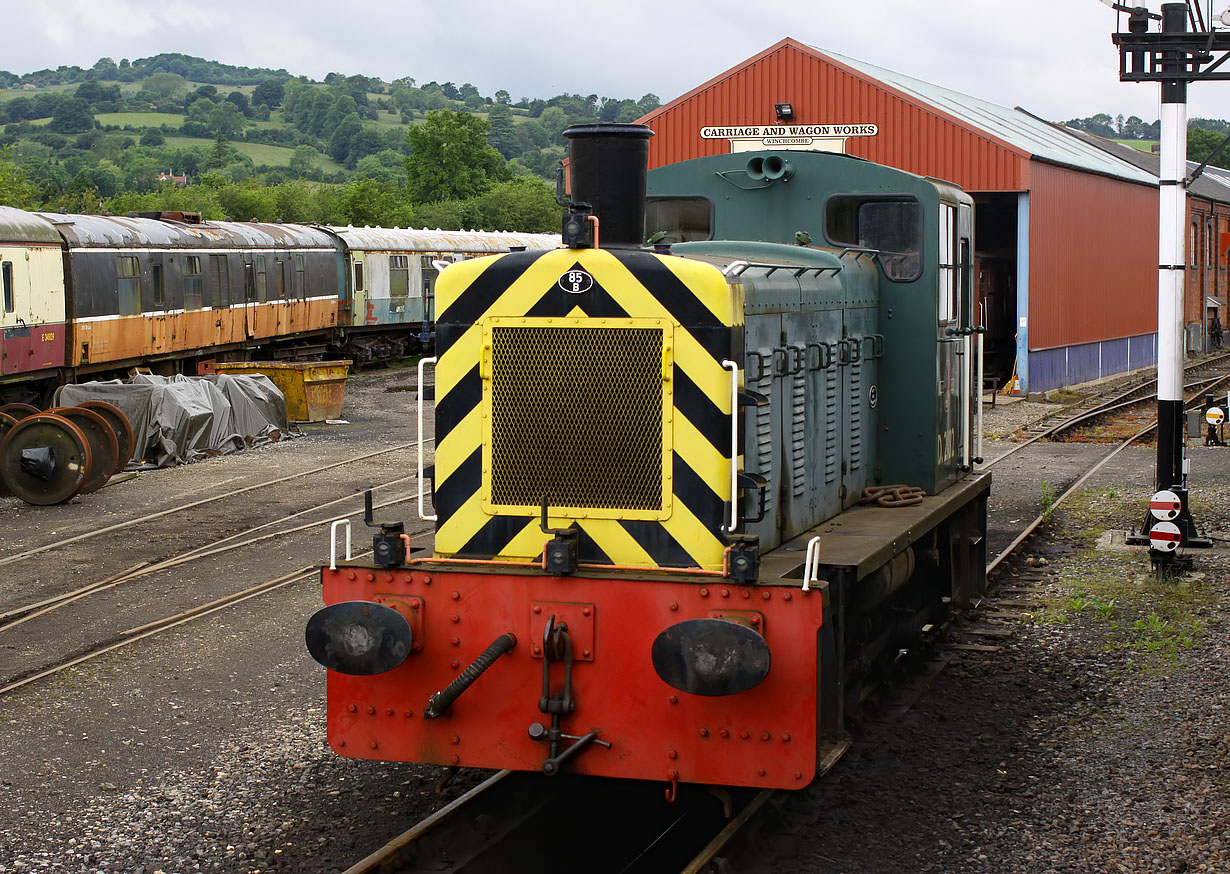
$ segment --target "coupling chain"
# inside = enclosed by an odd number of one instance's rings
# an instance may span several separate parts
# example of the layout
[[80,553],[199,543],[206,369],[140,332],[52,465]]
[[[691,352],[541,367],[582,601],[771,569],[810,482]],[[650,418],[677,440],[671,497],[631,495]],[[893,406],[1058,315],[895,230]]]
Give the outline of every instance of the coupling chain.
[[926,494],[925,490],[919,487],[902,484],[872,486],[864,489],[860,504],[875,504],[889,508],[915,505],[921,503]]

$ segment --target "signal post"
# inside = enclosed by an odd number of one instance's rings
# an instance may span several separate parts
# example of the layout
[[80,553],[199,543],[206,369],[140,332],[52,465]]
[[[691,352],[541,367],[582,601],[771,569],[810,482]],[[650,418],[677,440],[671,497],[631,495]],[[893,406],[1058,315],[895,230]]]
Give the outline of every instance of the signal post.
[[[1230,33],[1215,30],[1204,19],[1197,1],[1162,3],[1160,16],[1144,7],[1102,0],[1127,16],[1128,31],[1114,33],[1113,40],[1120,50],[1120,79],[1125,81],[1161,83],[1161,129],[1159,186],[1158,419],[1156,492],[1140,532],[1128,535],[1128,544],[1148,545],[1155,568],[1161,569],[1172,562],[1179,547],[1212,547],[1212,541],[1198,530],[1190,511],[1186,486],[1187,464],[1184,456],[1183,343],[1184,320],[1185,238],[1187,219],[1187,186],[1203,169],[1203,164],[1189,180],[1187,172],[1187,84],[1194,81],[1230,79],[1230,70],[1222,66],[1230,56]],[[1153,20],[1161,23],[1158,31],[1149,31]]]

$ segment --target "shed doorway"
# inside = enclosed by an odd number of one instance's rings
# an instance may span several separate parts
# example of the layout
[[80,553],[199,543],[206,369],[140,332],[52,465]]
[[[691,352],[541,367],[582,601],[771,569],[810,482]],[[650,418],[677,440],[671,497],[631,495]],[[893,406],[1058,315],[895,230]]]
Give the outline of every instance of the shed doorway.
[[1016,365],[1017,283],[1017,213],[1018,195],[1014,193],[971,193],[975,203],[975,249],[974,262],[977,291],[975,322],[987,328],[984,340],[984,371],[987,384],[983,387],[1001,389],[1010,382]]

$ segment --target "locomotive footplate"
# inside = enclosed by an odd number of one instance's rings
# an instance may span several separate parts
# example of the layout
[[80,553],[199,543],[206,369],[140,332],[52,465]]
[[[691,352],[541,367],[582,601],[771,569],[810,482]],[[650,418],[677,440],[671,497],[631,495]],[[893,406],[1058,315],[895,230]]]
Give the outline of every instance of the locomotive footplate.
[[[498,566],[426,561],[399,568],[347,566],[321,570],[325,604],[377,599],[395,611],[415,599],[415,646],[403,662],[383,673],[360,675],[328,670],[327,735],[336,753],[358,758],[684,782],[784,788],[806,787],[818,770],[818,673],[827,586],[823,583],[804,593],[796,582],[780,585],[741,585],[715,574],[645,572],[640,578],[588,568],[569,576],[551,575],[531,565]],[[463,692],[425,719],[427,702],[468,673]],[[683,643],[664,679],[655,663],[676,637]],[[523,642],[479,659],[504,634]],[[736,656],[727,660],[724,640],[738,643]]]

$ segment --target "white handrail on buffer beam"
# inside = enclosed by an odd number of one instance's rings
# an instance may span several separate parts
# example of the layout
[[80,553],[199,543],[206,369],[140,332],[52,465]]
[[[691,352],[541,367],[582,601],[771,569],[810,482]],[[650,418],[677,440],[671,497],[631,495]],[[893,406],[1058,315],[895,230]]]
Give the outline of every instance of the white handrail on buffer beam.
[[424,498],[424,476],[425,472],[424,457],[424,437],[423,416],[425,367],[429,364],[434,366],[438,359],[433,357],[423,358],[418,362],[418,401],[417,406],[418,454],[418,510],[419,518],[426,521],[437,521],[437,514],[426,515],[425,511]]
[[338,528],[344,526],[346,532],[346,553],[345,560],[349,562],[352,558],[351,545],[351,522],[347,519],[339,519],[332,522],[330,530],[330,570],[336,570],[336,541]]
[[805,555],[803,583],[801,589],[805,592],[810,591],[812,583],[819,581],[820,563],[820,536],[814,536],[808,542]]

